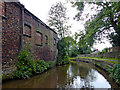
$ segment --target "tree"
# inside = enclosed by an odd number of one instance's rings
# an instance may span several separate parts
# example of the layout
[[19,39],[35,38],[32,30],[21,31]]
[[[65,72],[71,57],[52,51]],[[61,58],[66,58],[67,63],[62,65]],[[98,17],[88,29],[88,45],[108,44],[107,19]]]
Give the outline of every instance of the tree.
[[[92,4],[97,5],[97,12],[97,14],[91,17],[93,17],[93,18],[87,21],[85,25],[86,34],[85,37],[87,42],[91,47],[93,44],[96,40],[101,42],[102,39],[106,37],[108,38],[113,46],[120,46],[120,18],[119,20],[120,16],[120,1],[118,2],[107,2],[103,1],[105,2],[89,2],[89,4]],[[79,13],[81,12],[85,9],[82,8],[84,8],[85,4],[84,6],[85,2],[74,2],[74,6],[75,4],[78,8],[78,9],[80,12],[76,15],[77,19],[79,20],[82,13]],[[100,9],[98,9],[98,8],[102,8]],[[81,7],[82,9],[80,9]]]
[[68,28],[69,30],[70,26],[67,25],[67,22],[69,18],[66,16],[66,12],[67,8],[65,8],[63,4],[61,2],[57,2],[54,6],[53,4],[49,12],[49,17],[48,22],[49,26],[55,30],[58,34],[59,38],[61,38],[65,37],[65,35],[69,34]]
[[62,65],[68,63],[69,63],[68,54],[67,50],[68,48],[66,47],[70,46],[66,44],[66,38],[62,38],[62,39],[58,41],[58,46],[57,44],[58,52],[57,61],[57,65]]
[[[85,37],[85,35],[82,31],[78,34],[79,38],[78,45],[79,49],[79,51],[78,49],[79,54],[90,54],[91,52],[91,48],[87,41]],[[90,41],[89,40],[89,42],[90,42]]]
[[73,45],[75,42],[73,38],[69,36],[67,37],[65,37],[64,40],[65,46],[67,53],[68,56],[70,56],[70,49]]
[[90,54],[91,53],[91,49],[90,45],[88,45],[87,41],[86,43],[85,34],[84,35],[83,31],[78,32],[80,33],[75,33],[74,38],[74,43],[71,45],[70,50],[70,55],[71,57],[75,57],[79,54]]

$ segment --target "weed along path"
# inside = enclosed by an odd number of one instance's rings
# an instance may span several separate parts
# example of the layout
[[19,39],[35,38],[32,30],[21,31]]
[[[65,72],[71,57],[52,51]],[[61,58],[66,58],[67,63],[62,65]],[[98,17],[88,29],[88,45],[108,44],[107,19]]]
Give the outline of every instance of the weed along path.
[[103,71],[98,68],[97,68],[93,65],[83,62],[77,62],[79,63],[73,62],[70,64],[69,64],[62,66],[58,66],[54,67],[43,73],[39,75],[34,76],[29,79],[23,80],[25,79],[19,80],[14,80],[3,82],[3,83],[2,87],[5,88],[119,88],[119,87],[112,79],[108,77],[107,73]]

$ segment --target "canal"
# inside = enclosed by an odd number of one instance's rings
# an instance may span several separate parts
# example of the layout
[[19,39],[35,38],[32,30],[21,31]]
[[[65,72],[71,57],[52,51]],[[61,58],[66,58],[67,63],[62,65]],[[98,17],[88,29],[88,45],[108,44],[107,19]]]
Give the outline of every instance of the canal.
[[103,71],[98,68],[95,67],[89,64],[81,62],[77,63],[72,63],[67,65],[54,67],[51,69],[50,69],[39,75],[34,76],[32,77],[28,80],[14,80],[3,82],[2,87],[5,88],[118,88],[118,84],[117,86],[112,79]]

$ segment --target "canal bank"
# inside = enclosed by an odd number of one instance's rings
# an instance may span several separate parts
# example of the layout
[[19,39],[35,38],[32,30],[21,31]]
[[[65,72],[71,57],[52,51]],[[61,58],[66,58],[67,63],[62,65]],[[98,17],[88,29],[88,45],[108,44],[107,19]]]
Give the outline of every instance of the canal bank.
[[95,66],[88,63],[80,62],[76,62],[78,63],[73,63],[62,66],[58,66],[54,67],[39,75],[34,76],[29,79],[25,80],[14,80],[6,82],[3,83],[3,88],[66,88],[64,89],[71,88],[120,88],[113,80],[108,77],[106,72],[96,67]]
[[84,58],[80,57],[82,58],[74,58],[73,60],[73,58],[70,60],[78,62],[83,62],[88,63],[97,67],[106,72],[108,76],[112,79],[113,79],[114,82],[116,82],[116,84],[120,85],[120,70],[119,72],[120,64],[118,63],[113,63],[106,61],[99,60],[93,59],[92,59],[88,58],[90,59]]

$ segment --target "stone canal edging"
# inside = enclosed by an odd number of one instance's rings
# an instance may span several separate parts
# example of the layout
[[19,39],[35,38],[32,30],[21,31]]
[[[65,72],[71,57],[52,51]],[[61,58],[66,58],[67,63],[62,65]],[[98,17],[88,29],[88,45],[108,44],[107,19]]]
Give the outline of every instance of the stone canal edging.
[[93,64],[93,65],[101,67],[103,69],[107,68],[108,66],[111,70],[114,64],[106,61],[102,61],[93,59],[79,58],[75,58],[77,59],[70,59],[77,62],[78,61],[89,63]]
[[[74,58],[76,59],[71,59],[71,61],[76,61],[76,63],[81,62],[89,63],[93,65],[94,65],[102,70],[103,70],[107,73],[108,73],[109,76],[110,74],[110,70],[113,68],[114,64],[106,61],[102,61],[93,59],[81,58]],[[113,79],[114,83],[116,81],[112,78],[110,79]],[[115,83],[118,85],[120,85],[119,83]]]

